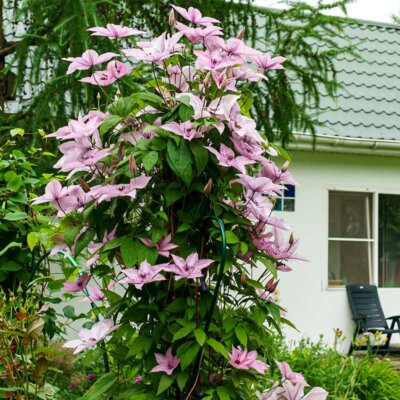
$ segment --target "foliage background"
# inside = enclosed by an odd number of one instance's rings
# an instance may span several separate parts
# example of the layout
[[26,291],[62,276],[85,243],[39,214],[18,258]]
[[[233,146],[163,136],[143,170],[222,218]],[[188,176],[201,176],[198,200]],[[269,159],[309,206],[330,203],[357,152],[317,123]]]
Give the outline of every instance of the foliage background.
[[[77,84],[76,80],[65,76],[67,65],[61,58],[80,55],[88,48],[93,48],[100,52],[104,50],[102,42],[88,35],[86,28],[97,25],[105,25],[106,21],[134,26],[157,34],[169,29],[166,17],[171,2],[164,0],[128,0],[122,1],[78,0],[0,0],[0,5],[3,12],[0,16],[0,74],[9,76],[9,65],[17,65],[15,88],[19,101],[23,98],[23,113],[0,113],[0,125],[5,129],[16,124],[31,131],[41,128],[50,131],[64,124],[69,117],[96,105],[95,89]],[[227,33],[233,35],[244,26],[246,39],[249,45],[287,57],[286,69],[277,73],[266,84],[254,89],[257,99],[254,114],[260,129],[264,130],[269,138],[287,144],[294,132],[306,131],[314,134],[318,121],[319,91],[323,90],[333,96],[338,86],[335,77],[334,59],[338,54],[351,51],[351,46],[338,45],[339,37],[346,41],[343,33],[344,19],[325,16],[323,12],[330,8],[340,7],[344,9],[349,0],[332,1],[325,5],[321,4],[314,8],[301,1],[290,2],[292,9],[285,11],[253,8],[249,1],[198,0],[188,1],[178,0],[173,3],[186,7],[190,5],[201,8],[204,15],[214,16],[221,20],[222,26]],[[5,87],[0,87],[0,108],[5,99]],[[25,26],[25,33],[19,34],[21,23]],[[5,64],[5,55],[9,55],[9,63]]]

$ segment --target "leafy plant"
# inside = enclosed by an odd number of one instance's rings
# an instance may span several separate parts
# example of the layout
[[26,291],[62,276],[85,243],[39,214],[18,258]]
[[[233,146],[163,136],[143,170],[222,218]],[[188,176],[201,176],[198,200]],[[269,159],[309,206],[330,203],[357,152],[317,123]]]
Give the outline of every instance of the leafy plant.
[[34,193],[39,193],[52,175],[50,174],[39,176],[36,164],[41,158],[53,157],[52,154],[44,152],[40,149],[28,145],[24,150],[24,130],[16,128],[12,130],[10,134],[4,134],[0,140],[0,182],[4,183],[0,188],[0,287],[4,290],[10,290],[15,292],[21,282],[26,286],[35,276],[37,268],[43,273],[45,264],[41,259],[47,250],[48,238],[52,232],[53,220],[50,215],[46,215],[41,212],[50,207],[40,206],[32,207],[29,202]]

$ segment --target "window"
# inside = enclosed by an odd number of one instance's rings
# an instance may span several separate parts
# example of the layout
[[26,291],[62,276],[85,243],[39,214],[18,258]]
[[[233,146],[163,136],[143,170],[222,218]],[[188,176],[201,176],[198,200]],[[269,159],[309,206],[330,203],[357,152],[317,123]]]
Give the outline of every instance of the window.
[[282,197],[277,197],[274,209],[276,211],[287,211],[291,212],[295,211],[295,185],[285,184],[285,189]]
[[[393,195],[361,192],[329,191],[329,222],[328,245],[328,276],[329,286],[340,286],[355,283],[368,283],[377,284],[381,287],[400,287],[400,195]],[[377,259],[373,256],[377,254]]]

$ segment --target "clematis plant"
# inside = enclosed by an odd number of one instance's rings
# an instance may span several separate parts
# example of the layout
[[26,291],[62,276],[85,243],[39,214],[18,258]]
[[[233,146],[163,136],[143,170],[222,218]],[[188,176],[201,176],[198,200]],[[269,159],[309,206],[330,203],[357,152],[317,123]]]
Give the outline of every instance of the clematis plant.
[[[94,391],[120,399],[140,398],[181,399],[256,399],[254,381],[262,381],[272,357],[271,335],[281,334],[281,324],[291,324],[284,317],[284,310],[269,297],[278,285],[278,271],[287,272],[286,261],[302,259],[295,252],[298,242],[280,232],[291,228],[286,222],[272,214],[276,197],[282,194],[287,183],[296,184],[285,162],[281,168],[274,160],[280,149],[268,142],[251,117],[253,98],[251,88],[283,65],[284,58],[271,56],[249,47],[238,37],[225,39],[216,19],[203,16],[199,10],[174,6],[169,18],[171,31],[153,39],[135,29],[111,24],[90,29],[96,40],[115,40],[121,52],[98,55],[89,50],[80,57],[68,57],[70,69],[81,82],[98,86],[99,107],[47,136],[60,140],[61,157],[54,167],[67,174],[63,183],[53,180],[35,203],[51,202],[63,218],[55,238],[57,251],[62,250],[80,260],[80,277],[76,280],[77,270],[72,268],[65,287],[70,297],[78,293],[92,301],[93,309],[85,318],[101,321],[79,333],[79,338],[65,344],[79,352],[98,344],[105,354],[108,378],[99,379]],[[89,279],[96,286],[84,289]],[[137,376],[141,376],[141,385],[133,384]],[[100,63],[109,61],[105,69]]]

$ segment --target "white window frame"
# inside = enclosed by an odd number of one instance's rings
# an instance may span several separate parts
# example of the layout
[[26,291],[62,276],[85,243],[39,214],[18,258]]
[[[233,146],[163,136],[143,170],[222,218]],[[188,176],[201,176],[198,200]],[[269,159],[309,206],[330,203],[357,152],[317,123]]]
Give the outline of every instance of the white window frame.
[[329,193],[332,191],[340,192],[363,193],[367,193],[372,194],[372,239],[355,239],[346,238],[347,241],[353,241],[372,242],[372,263],[371,280],[370,284],[375,285],[381,290],[390,291],[397,290],[395,291],[400,291],[400,287],[379,287],[379,257],[378,250],[379,242],[378,238],[379,232],[378,222],[379,208],[379,194],[396,195],[400,195],[400,191],[393,190],[389,190],[386,188],[374,188],[374,190],[370,190],[369,188],[355,188],[331,186],[326,188],[326,220],[327,222],[325,231],[326,231],[326,275],[327,282],[325,287],[329,290],[345,290],[345,285],[331,286],[329,284],[329,240],[342,240],[345,238],[333,238],[329,237]]

